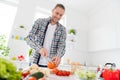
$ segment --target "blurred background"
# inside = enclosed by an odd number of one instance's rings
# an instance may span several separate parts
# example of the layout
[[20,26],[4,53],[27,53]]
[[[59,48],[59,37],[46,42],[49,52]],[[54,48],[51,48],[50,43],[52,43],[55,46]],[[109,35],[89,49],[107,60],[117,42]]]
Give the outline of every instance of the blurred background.
[[102,65],[108,62],[111,63],[116,63],[117,66],[120,67],[120,4],[120,0],[0,0],[0,35],[4,34],[6,38],[6,44],[9,48],[8,56],[11,58],[16,57],[16,59],[19,55],[23,55],[25,58],[26,62],[28,61],[30,50],[31,48],[26,44],[25,39],[31,29],[33,24],[36,19],[41,18],[46,18],[50,16],[52,10],[57,3],[63,3],[66,9],[65,14],[61,20],[60,23],[64,25],[67,29],[67,35],[66,52],[62,60],[61,64],[65,64],[75,62],[85,65],[95,66]]

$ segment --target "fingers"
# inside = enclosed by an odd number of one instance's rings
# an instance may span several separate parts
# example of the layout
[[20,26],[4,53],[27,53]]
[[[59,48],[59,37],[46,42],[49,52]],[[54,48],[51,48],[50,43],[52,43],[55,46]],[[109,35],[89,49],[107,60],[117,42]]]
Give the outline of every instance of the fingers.
[[48,55],[48,51],[44,48],[41,48],[40,50],[40,54],[45,57],[49,56]]
[[57,58],[55,57],[53,57],[52,60],[55,64],[57,60]]
[[57,67],[60,63],[60,59],[58,59],[57,63],[56,61],[56,65]]
[[56,62],[56,66],[58,66],[60,64],[60,60]]
[[46,56],[46,54],[43,50],[42,56]]
[[57,67],[60,63],[61,59],[60,58],[56,56],[57,57],[53,57],[52,60],[56,65]]
[[48,52],[45,48],[44,56],[47,57],[48,57]]

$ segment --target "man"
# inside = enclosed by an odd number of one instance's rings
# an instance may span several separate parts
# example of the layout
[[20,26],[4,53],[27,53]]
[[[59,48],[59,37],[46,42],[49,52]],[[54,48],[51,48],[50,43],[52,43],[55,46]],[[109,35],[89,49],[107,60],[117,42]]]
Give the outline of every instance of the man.
[[47,67],[47,65],[48,59],[46,58],[50,58],[55,64],[57,67],[60,64],[61,58],[64,54],[65,53],[66,39],[66,28],[63,26],[58,22],[62,17],[63,16],[65,11],[65,7],[61,4],[57,4],[52,11],[52,16],[48,18],[44,18],[36,20],[32,28],[32,29],[27,37],[27,44],[31,46],[30,47],[34,50],[31,58],[30,59],[30,65],[34,63],[41,67]]

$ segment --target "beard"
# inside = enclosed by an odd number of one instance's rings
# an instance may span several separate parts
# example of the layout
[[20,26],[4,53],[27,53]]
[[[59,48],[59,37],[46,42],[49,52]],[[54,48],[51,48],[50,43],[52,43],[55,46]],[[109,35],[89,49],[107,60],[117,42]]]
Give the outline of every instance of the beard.
[[52,17],[52,22],[56,23],[61,19],[59,19],[56,17]]

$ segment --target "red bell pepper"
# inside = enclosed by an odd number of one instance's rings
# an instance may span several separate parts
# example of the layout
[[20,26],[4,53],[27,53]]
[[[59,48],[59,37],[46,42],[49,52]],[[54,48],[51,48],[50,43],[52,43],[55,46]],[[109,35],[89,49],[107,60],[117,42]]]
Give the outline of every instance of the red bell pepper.
[[119,70],[106,69],[104,69],[102,75],[102,76],[104,79],[105,80],[120,80],[120,74]]

